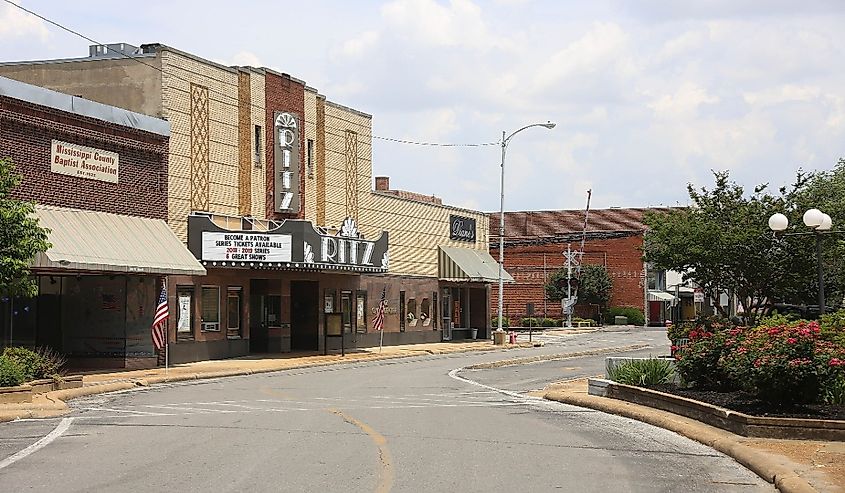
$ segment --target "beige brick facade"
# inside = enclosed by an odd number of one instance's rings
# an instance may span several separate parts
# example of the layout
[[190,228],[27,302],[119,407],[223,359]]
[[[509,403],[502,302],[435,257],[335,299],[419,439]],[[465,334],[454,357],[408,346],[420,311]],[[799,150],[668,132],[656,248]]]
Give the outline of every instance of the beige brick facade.
[[[325,110],[326,155],[325,170],[326,194],[325,203],[326,217],[325,224],[319,224],[316,215],[307,217],[322,226],[339,226],[347,214],[347,150],[346,132],[353,131],[357,137],[357,178],[354,191],[358,193],[358,227],[367,238],[375,238],[384,230],[390,233],[390,274],[437,277],[438,245],[480,249],[484,251],[488,250],[489,219],[487,215],[474,211],[402,198],[373,191],[371,117],[366,114],[326,101]],[[476,220],[477,239],[474,244],[449,239],[449,214],[459,215]],[[307,105],[316,103],[316,98],[306,100],[306,114],[310,114]]]

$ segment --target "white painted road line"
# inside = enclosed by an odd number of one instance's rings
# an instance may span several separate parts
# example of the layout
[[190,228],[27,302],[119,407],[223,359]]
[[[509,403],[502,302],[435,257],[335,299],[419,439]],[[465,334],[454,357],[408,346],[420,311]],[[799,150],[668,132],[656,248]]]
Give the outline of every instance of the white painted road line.
[[61,436],[70,426],[74,419],[75,418],[64,418],[54,430],[44,437],[26,448],[7,458],[0,462],[0,470],[28,456],[42,448],[48,445],[57,438]]

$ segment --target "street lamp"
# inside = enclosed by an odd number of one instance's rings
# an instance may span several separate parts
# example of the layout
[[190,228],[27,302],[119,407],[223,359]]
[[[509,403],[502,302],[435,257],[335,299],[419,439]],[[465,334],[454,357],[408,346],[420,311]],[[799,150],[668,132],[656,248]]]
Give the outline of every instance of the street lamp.
[[520,132],[529,128],[541,126],[552,130],[556,124],[549,121],[545,123],[538,123],[527,125],[506,136],[506,131],[502,131],[501,152],[500,208],[499,250],[498,289],[498,325],[497,332],[502,332],[503,304],[503,260],[504,238],[504,171],[506,152],[507,147],[511,139]]
[[[830,230],[832,226],[832,220],[830,216],[815,208],[811,208],[803,214],[803,221],[806,226],[815,230],[810,233],[793,233],[793,235],[814,234],[816,242],[817,270],[819,288],[818,293],[818,302],[820,315],[825,314],[825,306],[824,283],[822,261],[821,234]],[[787,229],[789,223],[787,218],[784,214],[776,213],[771,216],[768,221],[769,228],[776,232],[781,232]]]

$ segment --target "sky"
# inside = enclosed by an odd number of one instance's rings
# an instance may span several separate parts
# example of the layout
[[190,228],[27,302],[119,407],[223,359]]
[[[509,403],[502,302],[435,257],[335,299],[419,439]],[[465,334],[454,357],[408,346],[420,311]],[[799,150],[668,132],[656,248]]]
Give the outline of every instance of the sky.
[[[439,196],[447,204],[490,212],[499,211],[501,148],[496,142],[525,125],[553,121],[555,129],[529,128],[510,139],[505,162],[504,210],[539,210],[584,208],[587,189],[592,189],[592,208],[687,205],[686,185],[711,186],[713,171],[729,170],[733,178],[748,189],[765,182],[776,188],[793,182],[797,170],[828,170],[845,154],[845,3],[840,0],[583,0],[389,0],[233,1],[149,0],[136,4],[85,1],[13,0],[100,43],[162,43],[223,64],[265,66],[305,81],[333,101],[373,115],[373,173],[391,178],[391,187]],[[0,61],[87,57],[89,42],[35,18],[0,0]],[[383,138],[442,144],[492,144],[481,146],[422,146],[394,142]]]

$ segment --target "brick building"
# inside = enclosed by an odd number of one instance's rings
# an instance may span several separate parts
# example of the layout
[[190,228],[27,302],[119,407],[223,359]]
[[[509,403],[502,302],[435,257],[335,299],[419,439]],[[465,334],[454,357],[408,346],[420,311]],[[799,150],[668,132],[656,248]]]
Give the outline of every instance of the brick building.
[[329,100],[302,80],[262,67],[228,67],[161,44],[92,46],[87,57],[75,59],[0,63],[0,75],[66,92],[166,120],[171,124],[167,178],[167,223],[208,270],[208,276],[171,275],[168,294],[174,319],[170,325],[171,354],[175,362],[244,355],[250,352],[337,349],[341,330],[349,346],[379,345],[379,333],[372,331],[372,318],[383,292],[387,301],[384,344],[423,342],[452,338],[454,328],[459,334],[484,336],[489,324],[489,285],[496,280],[495,263],[488,253],[488,215],[443,204],[438,198],[391,189],[386,177],[374,191],[372,171],[372,116]]
[[[532,303],[537,317],[563,318],[560,302],[546,300],[544,286],[548,278],[557,270],[566,267],[564,254],[569,244],[573,250],[579,250],[583,232],[585,215],[583,210],[560,210],[556,211],[526,211],[505,213],[504,266],[517,282],[505,285],[503,311],[513,324],[526,315],[526,304]],[[641,255],[644,226],[642,221],[643,213],[650,209],[636,208],[613,208],[589,211],[582,262],[588,264],[605,265],[613,282],[609,307],[629,306],[643,311],[647,299],[665,295],[653,293],[649,296],[648,285],[644,285],[645,276],[649,277],[655,290],[660,273],[647,273]],[[499,231],[499,213],[493,213],[490,219],[490,235],[491,255],[498,259]],[[590,317],[595,315],[595,308],[579,305],[574,309],[577,316]],[[491,307],[496,310],[498,293],[495,287],[491,294]]]
[[16,199],[37,202],[36,213],[41,225],[49,229],[50,249],[36,257],[32,270],[39,289],[36,298],[3,297],[0,301],[0,345],[48,346],[67,355],[74,366],[150,366],[157,361],[149,334],[160,276],[180,274],[203,275],[205,270],[167,227],[167,183],[170,125],[166,121],[0,77],[0,159],[10,159],[23,179],[12,195]]

